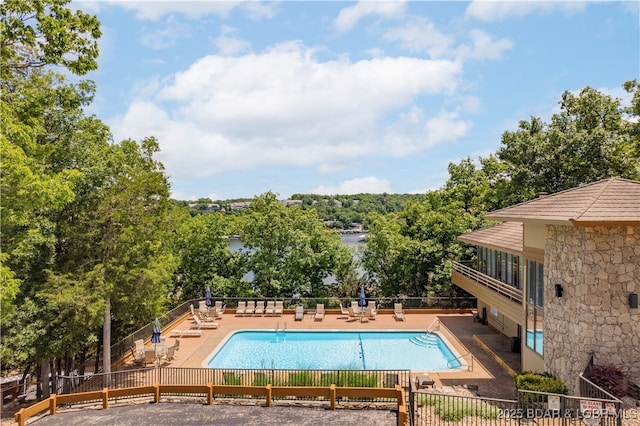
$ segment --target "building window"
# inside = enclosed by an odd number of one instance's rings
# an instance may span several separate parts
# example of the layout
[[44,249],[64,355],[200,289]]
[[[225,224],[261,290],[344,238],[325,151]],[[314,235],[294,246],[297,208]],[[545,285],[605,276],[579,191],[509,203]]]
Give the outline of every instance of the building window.
[[527,263],[528,274],[527,289],[527,337],[526,342],[527,346],[538,354],[543,355],[544,317],[544,300],[543,295],[544,269],[542,263],[529,260]]

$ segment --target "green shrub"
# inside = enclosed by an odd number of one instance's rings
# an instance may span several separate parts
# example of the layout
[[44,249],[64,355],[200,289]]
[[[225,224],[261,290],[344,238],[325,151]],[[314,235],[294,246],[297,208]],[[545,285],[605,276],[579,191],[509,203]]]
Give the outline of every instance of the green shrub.
[[487,419],[497,419],[500,412],[498,408],[485,402],[470,398],[465,398],[427,394],[423,394],[419,396],[418,402],[433,406],[436,413],[445,421],[460,422],[465,416],[475,417],[479,417]]
[[289,374],[288,383],[291,386],[314,386],[314,378],[311,372],[305,371],[301,371],[299,372],[293,372]]
[[[568,394],[568,389],[564,383],[553,375],[548,373],[527,372],[523,372],[515,376],[515,385],[517,389],[556,394]],[[521,394],[526,402],[546,402],[546,396],[540,396],[536,394],[529,394],[525,393]]]

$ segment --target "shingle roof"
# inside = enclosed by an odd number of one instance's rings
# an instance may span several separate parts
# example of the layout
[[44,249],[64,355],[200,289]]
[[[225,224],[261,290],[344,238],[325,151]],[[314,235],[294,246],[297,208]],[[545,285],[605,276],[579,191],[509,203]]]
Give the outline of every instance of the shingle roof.
[[523,250],[523,224],[518,222],[505,222],[494,226],[478,230],[459,236],[458,240],[466,243],[510,252],[516,254],[521,254]]
[[640,224],[640,182],[618,178],[610,178],[539,198],[507,208],[495,211],[486,215],[486,219],[510,221],[551,223],[583,225],[604,224],[604,223],[621,225],[625,224],[636,225]]

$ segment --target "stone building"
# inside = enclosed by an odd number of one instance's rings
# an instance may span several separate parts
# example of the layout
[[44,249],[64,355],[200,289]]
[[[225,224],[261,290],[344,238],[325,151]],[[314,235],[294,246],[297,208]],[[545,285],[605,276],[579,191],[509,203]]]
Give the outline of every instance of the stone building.
[[640,377],[640,311],[637,300],[640,293],[640,182],[616,178],[611,178],[539,198],[488,214],[486,218],[503,222],[497,225],[460,236],[459,240],[477,247],[477,262],[473,265],[457,263],[452,274],[452,282],[477,297],[479,313],[482,321],[511,338],[512,350],[521,352],[521,370],[546,371],[555,374],[573,390],[577,389],[578,375],[584,370],[591,354],[596,364],[612,364],[621,368],[628,377]]

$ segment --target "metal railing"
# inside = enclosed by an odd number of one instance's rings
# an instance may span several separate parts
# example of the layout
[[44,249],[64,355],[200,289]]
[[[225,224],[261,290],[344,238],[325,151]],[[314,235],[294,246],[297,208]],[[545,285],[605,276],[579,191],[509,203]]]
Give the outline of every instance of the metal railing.
[[521,290],[489,276],[477,270],[458,262],[453,262],[453,269],[462,275],[473,280],[477,283],[486,287],[511,300],[522,305],[523,296]]

